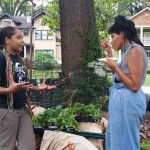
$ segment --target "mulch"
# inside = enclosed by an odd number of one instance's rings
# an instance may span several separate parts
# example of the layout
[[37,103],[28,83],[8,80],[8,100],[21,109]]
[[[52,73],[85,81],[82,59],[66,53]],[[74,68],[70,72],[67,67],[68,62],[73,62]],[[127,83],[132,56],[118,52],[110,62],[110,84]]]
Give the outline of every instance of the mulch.
[[143,120],[140,131],[141,142],[143,142],[150,141],[150,111],[148,112],[147,112]]

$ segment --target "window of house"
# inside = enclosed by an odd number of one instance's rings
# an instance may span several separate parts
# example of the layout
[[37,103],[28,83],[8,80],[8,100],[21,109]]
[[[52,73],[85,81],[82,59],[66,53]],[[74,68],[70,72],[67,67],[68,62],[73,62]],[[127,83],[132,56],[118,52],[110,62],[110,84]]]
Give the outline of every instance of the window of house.
[[29,36],[29,30],[23,30],[23,36]]
[[36,30],[35,33],[35,39],[38,40],[53,40],[53,36],[49,36],[48,34],[48,30]]
[[11,25],[12,24],[12,20],[3,20],[3,24],[4,26]]
[[146,53],[149,60],[150,60],[150,50],[146,50]]
[[144,46],[150,46],[150,32],[146,32],[145,34],[144,32],[144,42],[143,40]]
[[48,38],[47,39],[48,34],[47,36],[47,31],[41,31],[42,36],[42,40],[47,40]]
[[36,40],[40,40],[41,38],[41,31],[36,31],[35,34],[35,38]]

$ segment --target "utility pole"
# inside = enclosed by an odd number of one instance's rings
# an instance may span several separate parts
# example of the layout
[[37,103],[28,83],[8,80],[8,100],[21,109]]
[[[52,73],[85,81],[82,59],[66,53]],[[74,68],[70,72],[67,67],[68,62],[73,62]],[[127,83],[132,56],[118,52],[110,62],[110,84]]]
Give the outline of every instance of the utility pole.
[[32,47],[33,40],[32,42],[33,38],[33,35],[32,37],[33,31],[33,19],[32,21],[33,15],[33,8],[37,5],[32,1],[34,0],[29,0],[31,3],[31,17],[30,30],[30,66],[29,64],[30,68],[30,79],[32,79],[32,59],[33,45]]

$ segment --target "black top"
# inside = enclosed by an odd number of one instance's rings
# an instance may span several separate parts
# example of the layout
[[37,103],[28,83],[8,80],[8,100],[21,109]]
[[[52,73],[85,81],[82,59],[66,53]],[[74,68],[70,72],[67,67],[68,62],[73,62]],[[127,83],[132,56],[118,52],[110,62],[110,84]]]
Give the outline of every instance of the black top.
[[[11,61],[13,62],[14,70],[13,68],[14,74],[14,82],[19,83],[27,81],[27,77],[26,73],[23,68],[22,64],[20,64],[18,57],[19,56],[14,55],[10,55]],[[26,91],[24,90],[20,90],[18,91],[13,94],[14,108],[15,109],[21,108],[25,106],[26,98]],[[0,86],[3,87],[7,87],[6,74],[5,70],[6,66],[6,61],[5,57],[0,50]],[[5,94],[0,94],[0,107],[3,108],[8,108],[7,103],[7,95]]]

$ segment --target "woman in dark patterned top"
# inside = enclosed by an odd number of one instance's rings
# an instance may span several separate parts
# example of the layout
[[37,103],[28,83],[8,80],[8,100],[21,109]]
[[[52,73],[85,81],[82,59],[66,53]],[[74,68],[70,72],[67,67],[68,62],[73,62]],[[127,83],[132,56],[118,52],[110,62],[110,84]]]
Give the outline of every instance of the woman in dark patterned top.
[[26,106],[27,96],[27,90],[31,90],[40,91],[46,89],[46,88],[51,89],[56,88],[56,86],[49,86],[45,84],[44,83],[37,87],[32,85],[33,84],[29,84],[27,76],[27,70],[23,63],[22,62],[20,55],[19,57],[19,52],[22,51],[24,44],[22,33],[20,30],[14,27],[9,26],[4,28],[0,31],[0,45],[4,45],[4,49],[0,51],[0,142],[0,150],[15,150],[16,141],[17,139],[18,146],[18,150],[35,150],[35,142],[33,130],[32,125],[31,118],[28,111]]

